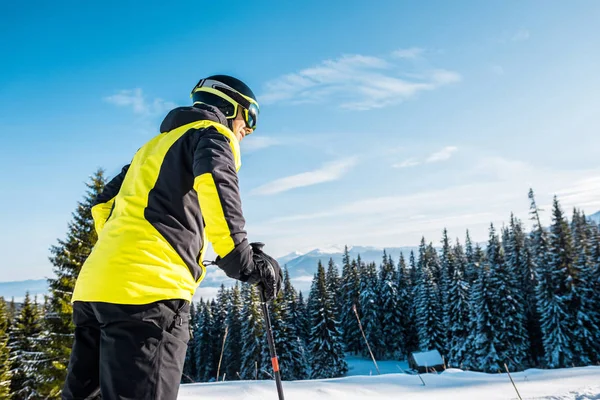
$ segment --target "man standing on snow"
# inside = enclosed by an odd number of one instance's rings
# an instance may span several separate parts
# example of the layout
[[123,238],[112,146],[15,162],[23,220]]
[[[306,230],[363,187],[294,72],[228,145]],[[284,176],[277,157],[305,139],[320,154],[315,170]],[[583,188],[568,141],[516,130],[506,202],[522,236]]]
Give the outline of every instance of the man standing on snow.
[[83,399],[101,394],[103,399],[140,399],[173,400],[177,397],[189,336],[189,308],[194,292],[206,273],[203,260],[208,238],[218,256],[216,263],[229,277],[260,286],[267,300],[273,299],[281,288],[282,274],[277,262],[261,250],[262,243],[248,243],[239,192],[237,172],[241,165],[239,142],[255,130],[259,111],[257,100],[250,88],[238,79],[223,74],[201,79],[192,92],[193,106],[176,108],[169,113],[161,124],[160,133],[138,150],[130,164],[108,183],[96,200],[92,210],[98,241],[83,266],[77,280],[72,300],[75,335],[66,381],[62,393],[62,399]]

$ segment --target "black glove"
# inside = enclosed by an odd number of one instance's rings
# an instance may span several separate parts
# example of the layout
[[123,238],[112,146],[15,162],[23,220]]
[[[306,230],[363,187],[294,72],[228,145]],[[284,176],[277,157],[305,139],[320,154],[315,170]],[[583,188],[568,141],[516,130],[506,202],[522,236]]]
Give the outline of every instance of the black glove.
[[255,242],[250,244],[254,253],[253,254],[254,270],[249,274],[247,282],[252,284],[256,284],[259,286],[259,290],[262,290],[265,302],[272,300],[280,293],[283,279],[282,270],[276,260],[262,251],[265,243]]

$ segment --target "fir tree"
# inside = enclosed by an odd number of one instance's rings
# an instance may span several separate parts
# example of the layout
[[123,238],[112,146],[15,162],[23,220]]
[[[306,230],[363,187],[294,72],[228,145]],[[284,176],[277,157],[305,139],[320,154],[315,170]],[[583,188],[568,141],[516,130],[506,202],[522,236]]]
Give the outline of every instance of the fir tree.
[[72,322],[72,308],[71,299],[76,280],[83,264],[89,255],[97,239],[91,209],[97,196],[102,192],[106,183],[104,171],[100,168],[94,174],[86,185],[87,190],[83,200],[77,203],[77,207],[72,214],[72,219],[69,223],[65,239],[58,239],[56,245],[52,246],[50,250],[52,254],[50,261],[53,266],[54,277],[47,280],[50,292],[44,323],[47,338],[43,346],[46,361],[40,367],[44,383],[39,390],[48,398],[58,398],[66,377],[67,368],[73,343],[74,326]]
[[432,258],[432,253],[426,245],[423,237],[421,243],[419,250],[419,260],[417,264],[417,280],[415,290],[415,300],[416,318],[419,340],[419,346],[421,351],[434,350],[442,351],[443,347],[443,336],[440,318],[439,290],[434,275],[436,260]]
[[401,336],[404,340],[401,347],[401,356],[407,357],[409,353],[418,349],[418,333],[416,327],[415,317],[413,303],[414,299],[413,294],[413,285],[411,279],[412,268],[416,268],[414,265],[414,257],[411,252],[411,270],[407,266],[403,255],[401,252],[398,264],[398,309],[400,313],[400,324]]
[[[526,329],[526,320],[521,289],[515,277],[516,271],[511,270],[505,261],[504,251],[497,236],[493,224],[490,228],[490,238],[487,248],[487,257],[489,264],[488,288],[489,294],[494,305],[494,310],[490,324],[491,333],[497,341],[496,351],[501,360],[506,362],[510,370],[519,370],[523,369],[528,358],[528,350],[529,344]],[[507,229],[505,231],[504,237],[509,241]]]
[[286,356],[282,358],[282,379],[289,380],[299,380],[306,379],[308,375],[307,365],[308,365],[307,353],[304,342],[300,335],[300,327],[297,322],[303,317],[303,311],[298,308],[298,297],[295,288],[292,286],[288,270],[285,267],[284,274],[284,288],[282,301],[287,312],[283,315],[283,321],[286,327],[285,336],[283,340],[282,356]]
[[497,349],[501,347],[494,326],[495,301],[493,292],[490,287],[489,282],[489,264],[485,262],[477,269],[478,275],[473,285],[472,298],[473,315],[475,319],[474,323],[474,327],[469,336],[468,341],[474,353],[467,358],[466,366],[485,372],[497,372],[502,361]]
[[450,308],[452,300],[449,296],[449,287],[454,276],[455,262],[454,256],[446,228],[444,228],[442,242],[442,250],[440,262],[441,268],[440,280],[438,283],[438,287],[440,291],[440,296],[441,306],[440,311],[441,313],[440,318],[443,322],[443,345],[442,354],[448,354],[449,348],[449,343],[451,339],[450,334],[451,334],[450,329],[451,325],[450,320]]
[[243,306],[239,284],[236,284],[231,291],[231,299],[226,319],[226,325],[228,328],[228,333],[225,346],[221,370],[225,372],[228,380],[238,380],[241,368],[242,340],[242,310]]
[[572,335],[574,342],[574,364],[579,365],[586,365],[597,362],[600,355],[600,331],[596,323],[599,304],[594,302],[594,263],[592,257],[592,244],[590,240],[590,233],[585,216],[575,209],[572,221],[572,228],[575,257],[572,269],[572,274],[567,283],[569,293],[567,297],[568,311],[573,318]]
[[296,327],[299,337],[304,345],[305,349],[308,349],[308,344],[310,333],[311,328],[310,323],[310,319],[307,310],[307,305],[304,299],[303,292],[299,291],[296,306],[298,314],[298,318],[296,320]]
[[466,234],[465,249],[466,265],[465,270],[464,277],[466,281],[469,285],[472,285],[477,277],[477,269],[476,264],[475,253],[469,231],[467,229]]
[[[242,284],[242,301],[244,305],[242,311],[242,358],[240,375],[242,379],[246,380],[257,379],[257,371],[263,370],[262,359],[265,328],[264,329],[262,312],[260,308],[259,296],[255,287],[247,284]],[[263,379],[262,373],[258,372],[258,379]]]
[[461,366],[468,351],[467,344],[467,340],[469,333],[471,311],[470,294],[470,286],[466,279],[465,274],[467,263],[467,259],[458,240],[453,250],[454,262],[453,274],[448,289],[448,296],[449,306],[447,316],[448,320],[446,325],[449,330],[449,342],[448,365]]
[[362,352],[364,344],[361,332],[353,310],[353,306],[359,307],[360,291],[360,277],[358,265],[356,260],[349,261],[349,256],[345,255],[344,262],[344,268],[341,280],[341,295],[344,299],[341,310],[341,320],[343,336],[343,340],[346,351],[355,354]]
[[9,399],[11,376],[10,350],[8,347],[8,342],[9,334],[8,330],[10,325],[8,310],[6,303],[3,297],[0,297],[0,398],[5,399]]
[[515,299],[523,305],[525,315],[527,335],[529,342],[528,348],[525,352],[528,357],[524,360],[525,364],[536,365],[543,353],[543,347],[541,339],[541,331],[539,323],[539,315],[537,311],[535,293],[535,287],[536,283],[531,254],[525,233],[523,230],[522,223],[511,214],[510,228],[505,246],[507,255],[506,260],[509,273],[513,280],[513,284],[516,289],[514,295]]
[[42,332],[41,319],[41,314],[36,300],[32,302],[28,293],[27,293],[20,312],[14,324],[11,328],[10,349],[10,360],[12,367],[10,372],[11,378],[10,390],[13,399],[33,399],[43,397],[39,391],[40,386],[38,372],[43,354],[41,350],[39,339]]
[[327,290],[327,285],[323,266],[319,261],[318,270],[313,281],[309,298],[308,311],[310,315],[312,328],[309,341],[311,360],[311,373],[310,377],[314,379],[340,377],[344,375],[348,369],[344,356],[339,324],[333,317],[332,305],[330,301],[331,297]]
[[[575,358],[574,351],[574,339],[570,330],[573,325],[573,316],[569,314],[569,281],[572,277],[574,254],[569,226],[555,197],[553,208],[553,220],[548,241],[548,250],[546,254],[538,255],[538,284],[536,289],[538,308],[540,314],[541,328],[545,353],[545,359],[547,366],[555,368],[569,366],[573,364]],[[534,228],[539,232],[535,232],[534,241],[540,250],[545,244],[544,235],[538,231],[542,230],[541,225]],[[532,208],[536,207],[532,198]],[[537,207],[534,212],[537,214]]]
[[393,261],[388,257],[384,250],[383,263],[380,270],[379,288],[380,306],[379,312],[382,340],[382,349],[383,357],[394,358],[400,358],[404,352],[405,339],[403,335],[402,326],[402,311],[399,305],[398,282],[398,276]]
[[[596,224],[592,222],[588,222],[588,234],[590,238],[591,248],[591,258],[592,270],[591,285],[593,294],[591,300],[596,305],[600,304],[600,233]],[[600,310],[596,310],[594,322],[597,327],[600,327]]]
[[[381,320],[381,308],[380,304],[381,298],[379,291],[379,282],[377,274],[377,268],[375,263],[368,263],[361,278],[361,288],[359,304],[360,304],[360,317],[364,333],[371,350],[376,358],[382,358],[385,348],[385,344],[383,340]],[[368,351],[365,347],[364,355],[366,356]]]
[[196,344],[197,348],[196,355],[197,355],[196,362],[199,381],[204,382],[208,382],[215,379],[219,354],[215,352],[215,337],[213,336],[214,328],[214,310],[216,307],[214,299],[210,303],[208,299],[202,307],[201,322],[199,326],[199,332]]
[[[189,341],[186,353],[183,372],[181,380],[181,383],[192,383],[196,381],[197,374],[195,361],[196,359],[196,353],[195,338],[192,336]],[[196,308],[193,300],[190,305],[190,318],[189,323],[191,332],[195,331],[195,328],[197,323]]]
[[328,263],[328,267],[326,275],[326,279],[327,289],[331,296],[331,302],[334,318],[336,321],[340,321],[340,311],[342,304],[341,305],[340,286],[340,278],[337,266],[335,264],[332,258],[330,258]]

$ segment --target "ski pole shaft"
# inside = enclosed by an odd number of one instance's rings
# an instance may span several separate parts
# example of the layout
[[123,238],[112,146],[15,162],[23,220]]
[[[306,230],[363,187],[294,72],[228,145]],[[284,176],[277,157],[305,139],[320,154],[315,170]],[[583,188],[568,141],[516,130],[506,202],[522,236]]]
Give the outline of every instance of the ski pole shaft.
[[283,388],[281,378],[275,346],[273,337],[271,324],[268,310],[268,306],[264,298],[264,295],[261,289],[259,288],[260,297],[262,309],[266,327],[267,338],[268,342],[271,359],[278,393],[279,400],[284,400]]

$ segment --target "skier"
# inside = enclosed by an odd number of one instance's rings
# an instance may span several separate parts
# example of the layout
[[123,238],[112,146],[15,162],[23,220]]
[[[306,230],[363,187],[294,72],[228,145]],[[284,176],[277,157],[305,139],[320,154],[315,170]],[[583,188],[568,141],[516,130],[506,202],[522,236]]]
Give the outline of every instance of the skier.
[[248,243],[239,192],[237,172],[241,166],[239,141],[256,129],[259,108],[256,98],[248,86],[236,78],[224,75],[214,75],[199,81],[192,91],[193,106],[173,108],[160,125],[160,133],[137,151],[130,164],[108,183],[91,208],[98,240],[83,266],[77,279],[72,299],[75,334],[67,376],[62,393],[62,399],[85,399],[100,395],[105,399],[176,399],[189,338],[189,306],[196,288],[206,273],[203,260],[208,239],[218,256],[215,263],[230,278],[258,285],[267,301],[273,299],[281,289],[282,273],[277,262],[262,251],[263,243]]

